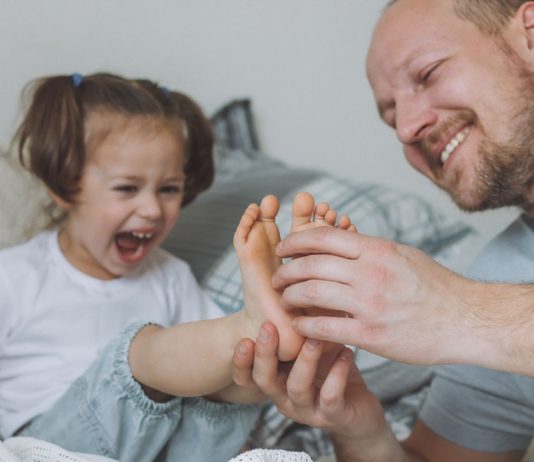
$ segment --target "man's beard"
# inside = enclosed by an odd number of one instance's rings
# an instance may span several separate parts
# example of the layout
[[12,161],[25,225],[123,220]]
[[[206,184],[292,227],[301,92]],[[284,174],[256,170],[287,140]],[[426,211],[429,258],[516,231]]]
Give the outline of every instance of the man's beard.
[[450,195],[460,208],[467,211],[479,211],[517,205],[529,214],[534,210],[534,79],[522,61],[504,40],[497,39],[497,44],[509,61],[511,71],[519,83],[516,95],[521,95],[516,101],[518,109],[509,121],[505,121],[511,128],[512,137],[507,143],[500,143],[493,141],[481,127],[484,138],[478,154],[478,166],[475,172],[475,177],[478,184],[474,186],[475,191],[471,201],[463,201],[461,197],[451,192]]
[[[534,107],[525,107],[522,113],[509,122],[514,128],[514,135],[511,140],[505,143],[499,143],[486,136],[479,150],[478,157],[478,165],[475,172],[476,184],[471,186],[472,198],[468,199],[452,191],[450,195],[460,208],[467,211],[479,211],[509,206],[517,206],[528,211],[534,207]],[[530,92],[534,97],[534,87]],[[533,99],[526,98],[527,101],[534,101]]]
[[[456,119],[445,122],[441,128],[422,143],[421,147],[427,154],[427,160],[436,180],[436,184],[446,190],[458,207],[465,211],[472,212],[509,206],[517,206],[527,211],[534,211],[534,106],[522,102],[521,107],[511,119],[505,122],[513,129],[512,138],[506,142],[493,141],[474,113],[468,110],[461,112]],[[483,140],[476,155],[477,161],[472,184],[466,184],[467,179],[459,172],[450,172],[448,178],[440,177],[443,173],[441,162],[431,155],[431,148],[451,126],[461,126],[467,123],[480,131]],[[534,83],[525,79],[521,94],[523,101],[534,102]]]
[[528,211],[534,207],[534,197],[533,193],[534,179],[534,112],[531,108],[529,118],[533,119],[531,123],[524,127],[518,127],[519,136],[512,142],[505,145],[496,143],[489,140],[483,143],[480,153],[481,160],[477,174],[479,181],[479,205],[472,211],[491,209],[508,206],[517,206]]

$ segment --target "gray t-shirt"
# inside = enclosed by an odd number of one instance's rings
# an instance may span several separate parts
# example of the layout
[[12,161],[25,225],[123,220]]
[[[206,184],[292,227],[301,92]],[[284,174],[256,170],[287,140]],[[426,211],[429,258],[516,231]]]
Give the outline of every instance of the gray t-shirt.
[[[500,372],[473,366],[443,366],[438,368],[427,399],[420,414],[420,419],[436,433],[460,446],[479,451],[498,452],[526,449],[534,435],[534,378]],[[522,215],[502,233],[489,243],[468,272],[468,276],[478,280],[501,282],[530,283],[534,282],[534,219]]]

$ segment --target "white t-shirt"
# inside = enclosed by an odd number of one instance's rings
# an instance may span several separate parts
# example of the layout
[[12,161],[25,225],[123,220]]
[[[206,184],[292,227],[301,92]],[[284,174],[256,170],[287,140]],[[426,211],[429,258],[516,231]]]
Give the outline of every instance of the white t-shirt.
[[105,281],[93,278],[74,268],[65,258],[59,248],[57,231],[49,231],[40,234],[24,244],[0,251],[0,434],[5,438],[11,435],[23,424],[49,409],[65,392],[74,380],[86,370],[106,344],[133,321],[149,321],[168,326],[173,324],[218,317],[224,314],[198,285],[187,264],[161,249],[155,249],[133,273],[118,279]]

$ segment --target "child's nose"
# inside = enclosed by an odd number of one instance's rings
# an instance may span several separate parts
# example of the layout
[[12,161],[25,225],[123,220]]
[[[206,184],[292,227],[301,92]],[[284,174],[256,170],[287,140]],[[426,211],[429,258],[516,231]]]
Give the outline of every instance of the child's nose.
[[139,215],[145,218],[153,220],[161,217],[162,213],[162,208],[159,200],[156,194],[147,194],[143,196],[143,197],[138,210]]

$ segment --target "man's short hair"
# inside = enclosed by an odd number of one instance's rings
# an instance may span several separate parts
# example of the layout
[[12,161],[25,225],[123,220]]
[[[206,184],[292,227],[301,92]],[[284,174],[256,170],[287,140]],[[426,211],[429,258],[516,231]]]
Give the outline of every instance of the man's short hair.
[[[521,5],[529,0],[451,0],[453,3],[453,8],[456,15],[460,18],[474,23],[479,29],[482,32],[489,35],[499,35],[504,27],[514,15]],[[390,0],[385,8],[387,9],[400,0]]]

